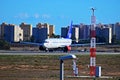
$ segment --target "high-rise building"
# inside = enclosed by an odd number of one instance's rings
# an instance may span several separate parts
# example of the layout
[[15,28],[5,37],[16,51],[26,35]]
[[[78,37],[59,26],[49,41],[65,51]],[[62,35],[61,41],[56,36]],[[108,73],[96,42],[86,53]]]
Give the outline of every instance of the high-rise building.
[[66,38],[68,30],[68,27],[62,27],[61,30],[61,36],[62,38]]
[[40,29],[43,28],[47,28],[48,29],[47,33],[48,32],[49,37],[53,37],[51,36],[56,32],[54,31],[55,29],[54,30],[55,26],[47,23],[39,23],[35,26]]
[[39,23],[35,26],[38,28],[48,28],[49,26],[49,24],[47,23]]
[[80,24],[79,31],[79,39],[83,40],[87,40],[90,39],[90,25],[88,25]]
[[0,27],[0,39],[2,39],[1,32],[1,24]]
[[108,28],[104,28],[103,31],[104,36],[108,43],[111,43],[112,41],[112,28],[110,27],[106,27]]
[[117,40],[120,40],[120,23],[118,21],[115,25],[115,35]]
[[8,25],[7,23],[2,23],[0,26],[0,39],[4,39],[4,27]]
[[9,25],[5,25],[4,28],[4,40],[6,40],[8,42],[16,42],[23,41],[23,30],[19,27],[15,25],[11,24],[7,24]]
[[30,41],[30,40],[32,36],[32,25],[30,24],[21,23],[20,26],[23,30],[23,41]]
[[115,34],[115,24],[109,24],[109,25],[112,29],[112,36],[116,35]]
[[33,36],[34,42],[37,42],[41,43],[46,39],[48,38],[48,28],[33,28]]
[[55,28],[54,30],[55,26],[53,25],[49,25],[49,34],[51,38],[54,33],[55,35]]
[[97,27],[96,28],[96,34],[97,42],[104,42],[111,43],[112,41],[112,28],[108,26],[110,25],[103,25],[100,27],[101,26]]
[[72,36],[73,42],[78,42],[79,40],[79,28],[77,27],[73,27],[72,30]]

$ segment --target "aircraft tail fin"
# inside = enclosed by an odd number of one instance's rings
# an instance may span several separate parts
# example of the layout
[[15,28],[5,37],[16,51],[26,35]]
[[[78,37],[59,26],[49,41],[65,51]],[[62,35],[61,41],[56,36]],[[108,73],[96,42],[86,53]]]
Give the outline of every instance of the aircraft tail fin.
[[71,24],[68,31],[67,36],[66,38],[70,39],[72,35],[72,28],[73,24],[72,26],[73,21],[71,21]]

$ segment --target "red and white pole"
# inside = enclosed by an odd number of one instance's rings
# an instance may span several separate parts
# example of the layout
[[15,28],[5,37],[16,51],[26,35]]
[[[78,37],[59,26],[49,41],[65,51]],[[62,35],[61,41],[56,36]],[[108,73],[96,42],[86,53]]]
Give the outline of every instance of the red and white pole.
[[95,28],[96,24],[96,17],[94,15],[94,10],[96,9],[92,8],[93,14],[91,17],[91,26],[90,33],[91,39],[90,52],[90,76],[95,76],[96,68],[96,32]]

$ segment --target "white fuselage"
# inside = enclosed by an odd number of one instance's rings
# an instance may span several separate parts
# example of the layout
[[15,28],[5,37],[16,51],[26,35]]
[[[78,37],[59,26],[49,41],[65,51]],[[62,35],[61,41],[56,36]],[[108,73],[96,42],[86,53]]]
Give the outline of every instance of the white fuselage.
[[71,45],[72,41],[71,39],[61,38],[49,38],[51,39],[46,39],[44,43],[43,44],[44,47],[49,48],[58,48],[62,47],[69,46]]

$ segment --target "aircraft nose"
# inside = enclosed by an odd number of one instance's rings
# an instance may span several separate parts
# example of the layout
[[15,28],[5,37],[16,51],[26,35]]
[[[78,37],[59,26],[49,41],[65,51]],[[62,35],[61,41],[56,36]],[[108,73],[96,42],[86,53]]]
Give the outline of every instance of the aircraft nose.
[[44,42],[43,47],[46,47],[47,45],[47,43],[45,43]]

